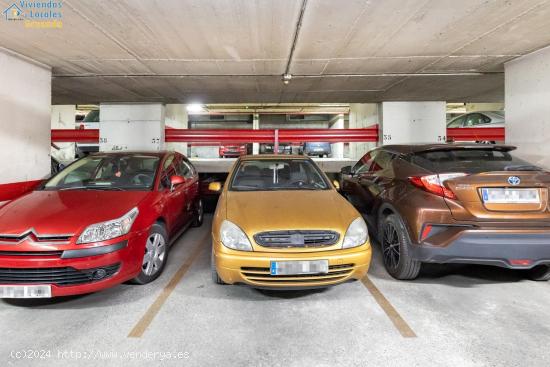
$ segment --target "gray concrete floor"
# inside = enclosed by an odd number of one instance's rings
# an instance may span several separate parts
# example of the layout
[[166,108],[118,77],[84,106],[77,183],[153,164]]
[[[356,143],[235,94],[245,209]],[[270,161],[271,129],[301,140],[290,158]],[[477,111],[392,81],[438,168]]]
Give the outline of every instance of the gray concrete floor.
[[[268,292],[237,286],[219,286],[211,283],[209,269],[210,242],[207,236],[211,218],[207,218],[202,228],[190,230],[181,237],[170,254],[169,263],[163,275],[155,282],[146,286],[122,285],[96,294],[43,301],[0,300],[0,328],[3,334],[0,346],[0,365],[30,366],[43,365],[115,366],[148,365],[171,353],[183,358],[163,361],[164,365],[215,366],[227,365],[278,366],[351,366],[542,366],[550,363],[550,284],[526,281],[521,273],[487,267],[468,266],[452,267],[429,267],[417,281],[397,282],[386,274],[376,250],[369,277],[415,332],[417,338],[403,338],[362,282],[348,283],[322,291]],[[205,238],[204,249],[170,295],[141,338],[128,338],[129,333],[196,247]],[[44,358],[21,358],[23,351],[38,351]]]

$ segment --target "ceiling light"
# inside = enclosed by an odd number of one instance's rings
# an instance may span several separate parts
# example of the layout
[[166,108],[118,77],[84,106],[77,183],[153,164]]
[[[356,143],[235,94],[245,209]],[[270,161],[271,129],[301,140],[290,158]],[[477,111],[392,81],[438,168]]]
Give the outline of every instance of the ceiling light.
[[204,112],[204,107],[202,104],[198,103],[187,104],[186,108],[189,113],[197,113]]
[[292,75],[287,73],[285,74],[283,74],[282,78],[283,82],[285,85],[289,84],[290,80],[292,79]]

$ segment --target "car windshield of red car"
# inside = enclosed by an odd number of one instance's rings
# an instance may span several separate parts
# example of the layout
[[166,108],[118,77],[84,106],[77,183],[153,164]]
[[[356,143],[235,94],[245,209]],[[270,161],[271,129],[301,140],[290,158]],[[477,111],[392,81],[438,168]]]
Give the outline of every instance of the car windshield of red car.
[[144,155],[120,154],[112,155],[106,154],[104,155],[92,155],[81,159],[73,163],[53,177],[43,186],[43,190],[85,190],[89,189],[104,190],[150,190],[153,185],[160,157]]

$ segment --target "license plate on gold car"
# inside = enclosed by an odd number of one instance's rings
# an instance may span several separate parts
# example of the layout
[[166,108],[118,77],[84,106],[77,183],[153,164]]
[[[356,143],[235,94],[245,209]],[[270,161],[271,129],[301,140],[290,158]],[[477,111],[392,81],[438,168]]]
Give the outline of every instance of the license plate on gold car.
[[0,298],[51,298],[51,285],[23,285],[19,286],[0,286]]
[[271,275],[290,275],[313,274],[324,274],[328,273],[328,260],[313,260],[309,261],[271,261],[270,267],[270,271]]
[[493,204],[523,204],[540,203],[539,189],[528,189],[496,188],[484,188],[481,190],[482,198],[484,203]]

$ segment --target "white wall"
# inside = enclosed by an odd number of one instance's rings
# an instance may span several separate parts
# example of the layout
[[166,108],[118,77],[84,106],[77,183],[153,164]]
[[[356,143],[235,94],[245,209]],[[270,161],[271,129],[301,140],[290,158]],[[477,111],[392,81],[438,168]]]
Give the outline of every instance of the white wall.
[[[165,127],[168,128],[168,127],[176,129],[189,129],[188,113],[185,104],[167,104],[165,107]],[[179,142],[172,142],[168,143],[165,143],[165,149],[179,152],[185,155],[188,155],[188,144]]]
[[[349,122],[348,124],[350,129],[359,128],[366,128],[373,125],[380,124],[381,120],[379,113],[379,104],[373,103],[350,103]],[[359,159],[368,151],[376,147],[378,143],[370,142],[362,142],[360,143],[349,143],[349,158],[354,159]]]
[[0,159],[2,169],[0,171],[0,184],[7,183],[41,179],[49,175],[51,169],[50,160],[50,137],[51,73],[50,69],[32,61],[0,49]]
[[518,148],[517,154],[535,164],[550,168],[550,46],[512,61],[505,64],[505,95],[506,117],[506,143],[517,146]]
[[[338,142],[340,143],[335,143],[331,144],[331,156],[334,158],[344,158],[344,143],[342,142]],[[329,123],[329,128],[332,129],[344,129],[344,114],[340,114],[335,116],[334,117]]]
[[[76,105],[51,105],[51,129],[75,129],[75,125]],[[59,149],[51,147],[51,155],[59,161],[65,164],[72,162],[75,158],[75,143],[54,143]]]
[[446,102],[436,101],[431,101],[427,102],[382,102],[382,120],[380,136],[383,144],[404,144],[427,143],[444,143],[446,139]]
[[100,105],[100,151],[118,151],[133,150],[156,151],[164,149],[165,143],[165,106],[158,103],[132,103],[118,104],[104,103]]

